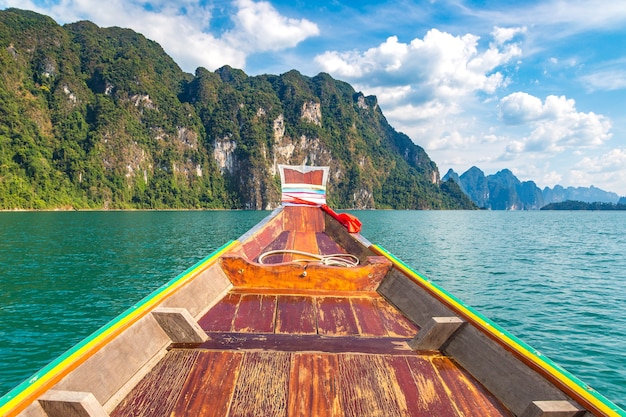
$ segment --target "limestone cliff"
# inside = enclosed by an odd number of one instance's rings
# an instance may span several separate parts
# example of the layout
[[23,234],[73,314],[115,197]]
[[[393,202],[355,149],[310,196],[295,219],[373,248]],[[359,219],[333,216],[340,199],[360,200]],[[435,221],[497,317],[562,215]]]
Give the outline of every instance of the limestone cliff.
[[270,209],[279,205],[280,195],[277,164],[330,165],[329,203],[337,208],[469,208],[473,206],[454,183],[441,185],[437,166],[414,141],[387,124],[375,97],[356,92],[352,87],[323,73],[309,78],[294,70],[281,75],[249,76],[239,69],[224,67],[213,72],[199,67],[194,75],[184,73],[157,44],[132,31],[118,28],[100,28],[89,21],[60,26],[48,17],[16,9],[0,10],[0,173],[0,208],[227,208]]

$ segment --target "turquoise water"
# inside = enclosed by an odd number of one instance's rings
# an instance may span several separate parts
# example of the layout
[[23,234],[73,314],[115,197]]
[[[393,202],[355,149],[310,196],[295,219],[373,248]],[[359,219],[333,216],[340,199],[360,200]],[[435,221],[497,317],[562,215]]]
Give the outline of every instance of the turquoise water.
[[[359,211],[354,213],[364,222],[362,235],[393,253],[425,277],[435,282],[559,364],[623,408],[626,402],[626,212]],[[268,214],[264,212],[114,212],[0,213],[0,394],[5,393],[150,292],[188,268],[230,239],[235,239]]]

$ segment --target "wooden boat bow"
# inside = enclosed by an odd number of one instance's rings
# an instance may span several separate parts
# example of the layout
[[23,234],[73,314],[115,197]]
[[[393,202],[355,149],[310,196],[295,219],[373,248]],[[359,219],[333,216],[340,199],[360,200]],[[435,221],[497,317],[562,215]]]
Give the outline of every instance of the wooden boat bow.
[[[623,410],[435,284],[423,278],[392,255],[348,228],[338,215],[321,208],[325,202],[325,173],[310,167],[282,167],[286,203],[237,240],[229,243],[162,287],[0,399],[0,416],[42,417],[289,416],[586,416],[626,416]],[[292,250],[320,255],[345,254],[358,259],[358,265],[344,266],[295,261]],[[302,197],[314,200],[315,204],[296,204]],[[273,251],[287,251],[271,256],[262,256]]]
[[[281,228],[269,224],[248,240],[238,249],[220,257],[220,264],[235,287],[252,288],[333,291],[374,291],[392,267],[391,262],[386,257],[363,251],[353,257],[360,263],[351,267],[328,265],[316,261],[308,262],[294,261],[293,251],[324,256],[349,254],[340,244],[330,238],[325,228],[333,220],[318,208],[304,205],[284,207],[276,213],[271,222],[281,223]],[[278,255],[270,257],[264,264],[258,262],[260,256],[271,251],[281,251]],[[354,238],[345,235],[342,241],[347,242]],[[294,259],[301,259],[302,255],[297,255]]]

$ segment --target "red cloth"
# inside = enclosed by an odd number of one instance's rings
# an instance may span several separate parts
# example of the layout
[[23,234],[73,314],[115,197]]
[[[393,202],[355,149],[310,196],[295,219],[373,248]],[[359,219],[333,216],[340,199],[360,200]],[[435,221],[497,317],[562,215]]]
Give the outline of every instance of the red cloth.
[[356,233],[360,232],[362,224],[360,220],[355,216],[348,213],[337,213],[325,204],[321,205],[321,209],[337,220],[351,233]]

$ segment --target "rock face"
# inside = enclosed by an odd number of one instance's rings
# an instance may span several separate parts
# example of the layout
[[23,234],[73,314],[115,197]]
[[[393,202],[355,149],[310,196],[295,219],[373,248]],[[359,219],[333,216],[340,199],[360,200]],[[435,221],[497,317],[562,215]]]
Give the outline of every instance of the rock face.
[[544,200],[545,204],[567,201],[595,202],[610,203],[617,203],[621,198],[615,193],[605,191],[593,186],[587,187],[569,187],[565,188],[557,184],[553,189],[546,187],[543,191]]
[[0,135],[14,138],[11,142],[0,141],[0,208],[104,207],[111,208],[225,208],[270,209],[281,203],[277,164],[329,165],[332,173],[328,186],[329,203],[337,208],[378,208],[423,209],[472,207],[472,202],[453,185],[442,186],[437,166],[420,147],[404,134],[395,131],[387,122],[374,96],[365,96],[346,84],[325,74],[307,77],[294,70],[281,75],[247,76],[243,71],[226,66],[213,72],[199,67],[193,75],[184,73],[157,44],[132,31],[118,28],[101,28],[88,21],[60,26],[46,16],[15,9],[0,10],[0,95]]
[[322,119],[321,106],[319,102],[311,101],[307,101],[302,106],[301,116],[302,120],[310,122],[318,126],[322,126]]
[[478,206],[482,208],[488,208],[492,205],[489,203],[491,196],[489,185],[487,179],[482,171],[476,167],[472,167],[459,177],[462,188]]
[[506,169],[500,171],[495,174],[487,176],[477,167],[472,167],[460,176],[451,169],[443,178],[444,182],[449,179],[458,183],[462,191],[480,208],[495,210],[536,210],[548,204],[562,202],[570,200],[574,201],[591,202],[616,203],[619,198],[615,193],[607,192],[594,187],[572,187],[564,188],[558,185],[551,189],[547,187],[542,190],[532,181],[521,182],[510,170]]

